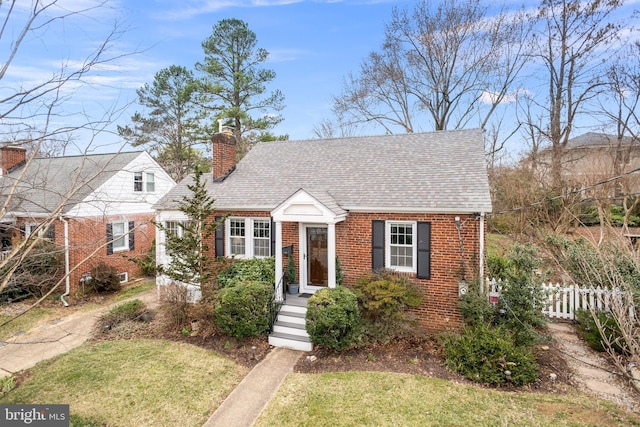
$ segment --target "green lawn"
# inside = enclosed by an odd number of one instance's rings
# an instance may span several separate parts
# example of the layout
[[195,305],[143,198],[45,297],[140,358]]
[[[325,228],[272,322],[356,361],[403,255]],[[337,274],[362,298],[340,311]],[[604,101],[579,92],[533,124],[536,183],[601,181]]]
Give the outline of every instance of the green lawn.
[[86,344],[64,355],[42,363],[31,369],[32,373],[23,384],[0,399],[1,403],[53,403],[70,404],[70,414],[105,425],[117,426],[201,426],[215,409],[247,373],[247,369],[211,352],[191,345],[159,340],[125,340]]
[[[78,308],[73,306],[68,308],[63,307],[62,302],[57,302],[53,305],[50,303],[36,307],[9,323],[0,327],[0,341],[6,340],[15,334],[22,331],[27,331],[39,325],[64,316],[69,315],[70,311],[76,309],[83,311],[94,309],[100,306],[94,303],[84,304]],[[155,287],[155,281],[149,280],[132,284],[125,287],[118,293],[105,295],[106,299],[102,304],[104,305],[136,296]],[[0,325],[14,316],[0,315]]]
[[285,426],[460,426],[554,426],[621,426],[640,425],[640,418],[628,414],[609,403],[586,395],[565,395],[516,392],[504,392],[457,384],[443,380],[414,375],[386,373],[351,372],[326,374],[293,374],[288,377],[274,399],[255,425],[256,427]]

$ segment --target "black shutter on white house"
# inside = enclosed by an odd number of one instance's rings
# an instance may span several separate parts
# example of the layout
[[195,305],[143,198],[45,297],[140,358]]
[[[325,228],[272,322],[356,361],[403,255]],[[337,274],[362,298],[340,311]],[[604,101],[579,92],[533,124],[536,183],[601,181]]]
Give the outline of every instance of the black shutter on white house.
[[134,250],[135,246],[135,235],[134,230],[135,226],[134,225],[134,221],[130,221],[128,224],[128,231],[129,231],[128,235],[129,245],[129,249],[130,251]]
[[430,279],[430,230],[431,222],[418,222],[417,225],[417,278],[424,279]]
[[106,236],[107,244],[106,248],[107,252],[107,256],[113,254],[113,228],[111,223],[106,224]]
[[215,220],[218,225],[215,231],[215,257],[220,257],[224,256],[224,229],[225,225],[223,221],[222,222],[223,216],[215,216]]
[[381,269],[385,267],[385,221],[381,220],[372,220],[372,270]]

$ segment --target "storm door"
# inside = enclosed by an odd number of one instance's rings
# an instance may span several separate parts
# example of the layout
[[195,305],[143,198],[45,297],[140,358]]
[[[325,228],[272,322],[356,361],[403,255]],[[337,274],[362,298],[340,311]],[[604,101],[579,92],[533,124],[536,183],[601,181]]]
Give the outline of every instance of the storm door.
[[306,231],[307,257],[307,284],[313,286],[328,286],[328,252],[327,227],[307,226]]

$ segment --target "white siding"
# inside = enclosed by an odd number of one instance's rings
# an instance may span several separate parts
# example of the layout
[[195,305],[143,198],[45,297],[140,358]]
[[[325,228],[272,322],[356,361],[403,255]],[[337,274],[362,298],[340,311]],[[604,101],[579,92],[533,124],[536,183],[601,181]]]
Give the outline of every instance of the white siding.
[[[125,167],[103,184],[95,191],[74,207],[66,215],[70,217],[87,217],[107,215],[129,215],[154,212],[152,206],[176,184],[173,180],[151,157],[148,153],[143,152]],[[143,185],[143,192],[134,192],[134,172],[153,173],[155,177],[155,190],[151,192],[146,192],[146,185]]]

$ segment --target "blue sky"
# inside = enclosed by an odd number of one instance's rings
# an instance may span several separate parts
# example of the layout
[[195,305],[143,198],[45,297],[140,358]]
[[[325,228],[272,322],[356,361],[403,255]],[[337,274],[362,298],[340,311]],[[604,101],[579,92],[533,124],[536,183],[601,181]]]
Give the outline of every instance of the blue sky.
[[[91,144],[90,151],[116,151],[122,142],[115,133],[116,125],[127,125],[132,114],[141,108],[136,105],[136,89],[146,83],[151,83],[156,72],[173,64],[192,68],[203,56],[201,42],[211,34],[213,25],[221,19],[236,18],[246,21],[257,36],[259,45],[271,53],[265,67],[275,70],[276,77],[269,89],[280,89],[285,96],[284,121],[273,131],[277,134],[288,134],[291,139],[313,138],[312,128],[322,119],[331,117],[331,96],[339,93],[343,78],[351,72],[357,73],[361,62],[371,50],[378,49],[384,37],[384,26],[390,19],[393,7],[412,7],[415,2],[400,0],[109,0],[110,9],[102,8],[65,21],[58,21],[44,29],[29,35],[0,87],[0,94],[11,84],[15,86],[45,78],[67,61],[73,66],[101,43],[116,21],[124,32],[108,46],[112,55],[138,53],[121,57],[92,72],[84,86],[72,85],[67,87],[63,109],[67,116],[58,116],[58,125],[83,119],[85,115],[95,119],[112,110],[118,111],[115,123],[107,127],[108,132],[91,141],[90,135],[74,141],[78,152]],[[72,11],[94,4],[98,0],[58,0],[60,4]],[[11,38],[5,35],[0,42],[0,54],[6,55]],[[637,0],[630,0],[623,14],[629,15]],[[17,8],[28,6],[30,1],[20,0]],[[0,6],[0,18],[6,11],[6,2]],[[15,36],[19,27],[15,26],[9,34]],[[514,0],[506,0],[512,5],[521,3]],[[538,4],[528,0],[526,4]]]
[[[117,59],[92,73],[88,80],[90,86],[69,85],[64,108],[70,114],[78,111],[96,118],[108,110],[120,109],[136,100],[135,90],[146,83],[151,83],[156,72],[171,65],[180,65],[193,69],[195,63],[203,59],[201,42],[211,34],[213,25],[223,18],[243,19],[257,35],[258,45],[271,53],[264,66],[276,71],[276,78],[268,89],[280,89],[285,96],[284,121],[273,131],[277,134],[288,134],[291,139],[313,138],[312,127],[321,120],[330,116],[330,98],[339,92],[342,79],[350,72],[356,72],[367,53],[380,45],[384,35],[384,25],[390,18],[393,7],[414,4],[409,1],[381,0],[309,1],[303,0],[117,0],[110,2],[110,9],[101,8],[70,20],[55,23],[46,30],[28,35],[3,84],[14,78],[17,85],[25,81],[34,82],[61,68],[61,63],[69,61],[72,65],[83,58],[105,39],[116,21],[123,33],[108,47],[111,54],[139,53]],[[97,138],[89,150],[102,152],[116,150],[120,139],[112,133]],[[127,124],[132,114],[142,107],[131,105],[119,111],[118,121],[107,129],[115,131],[117,124]],[[72,11],[94,4],[95,0],[58,0]],[[0,46],[5,56],[9,39],[5,37]],[[82,150],[90,141],[76,141],[77,150]]]

